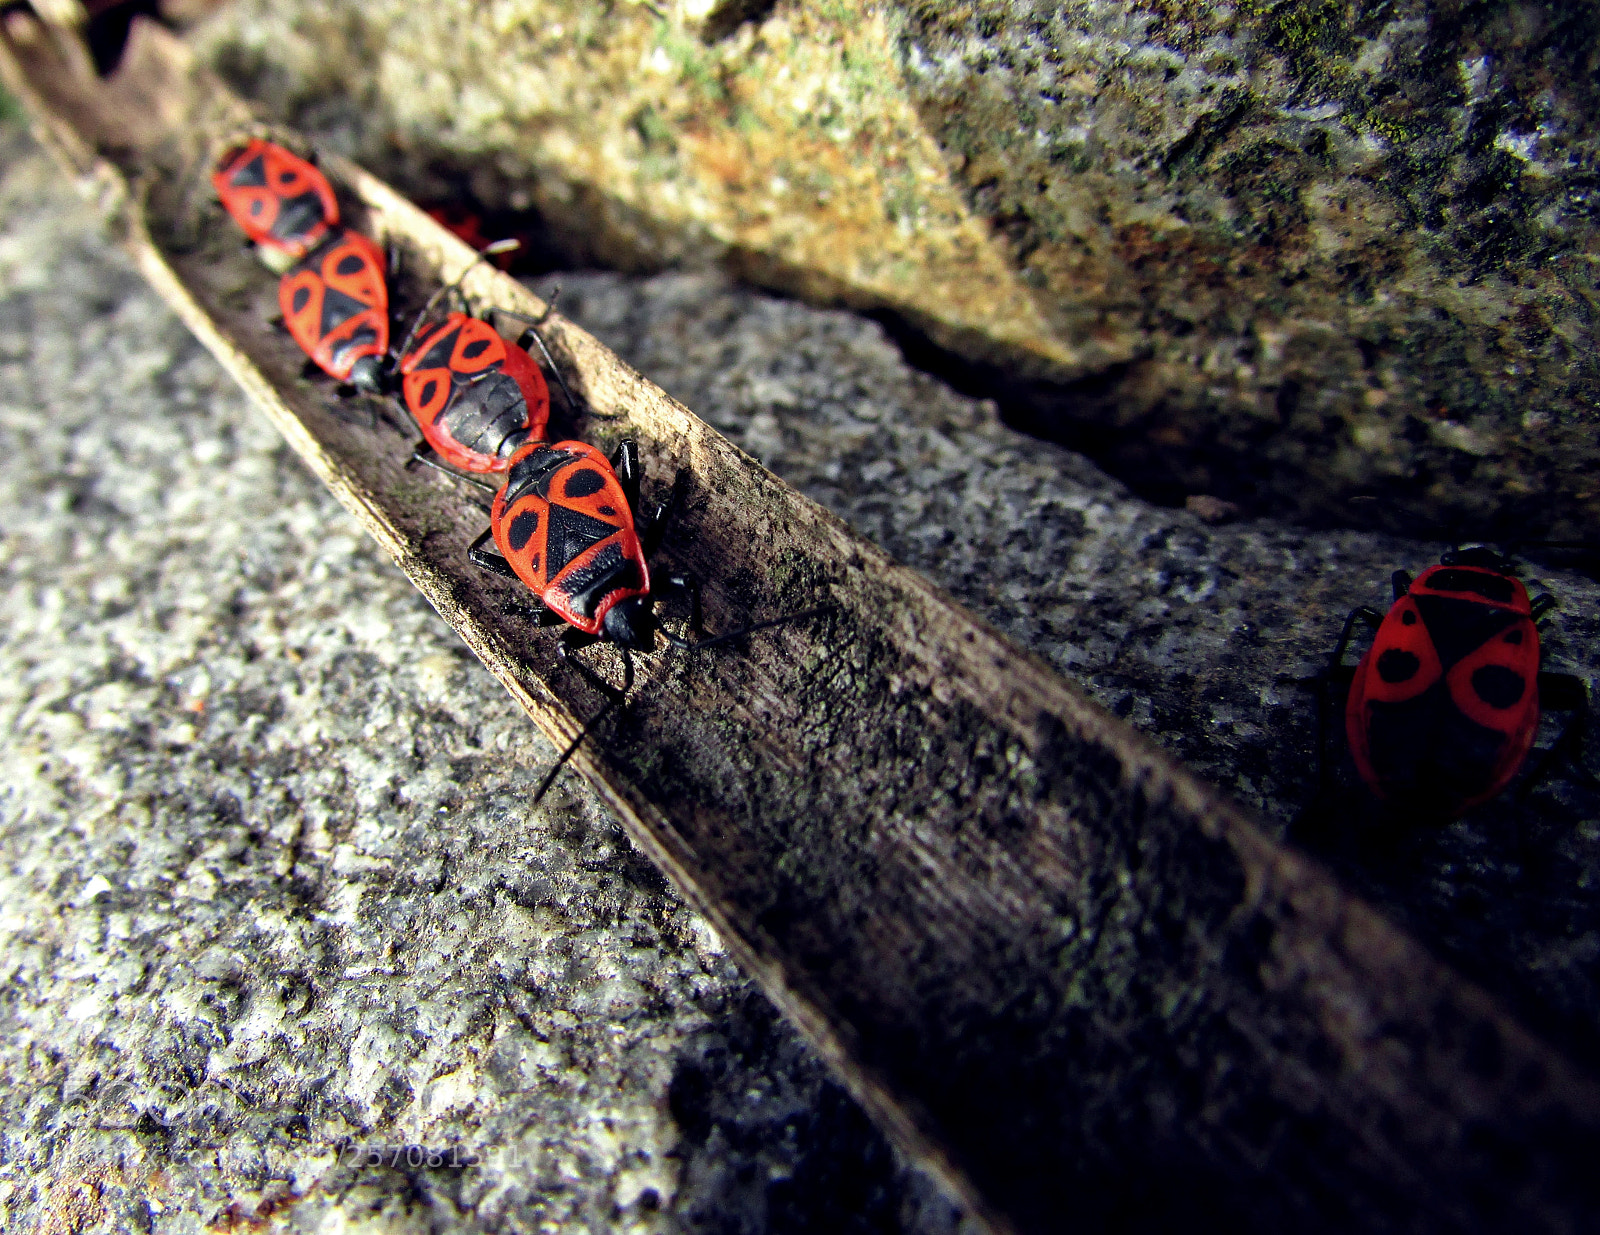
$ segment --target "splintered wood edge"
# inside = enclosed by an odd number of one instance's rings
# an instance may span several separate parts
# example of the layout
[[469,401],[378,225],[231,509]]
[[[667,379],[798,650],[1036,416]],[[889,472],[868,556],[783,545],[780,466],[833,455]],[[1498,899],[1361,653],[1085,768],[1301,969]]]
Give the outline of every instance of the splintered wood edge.
[[[1496,1025],[1513,1051],[1538,1058],[1557,1080],[1540,1095],[1502,1094],[1509,1106],[1543,1107],[1553,1091],[1565,1091],[1575,1110],[1600,1110],[1600,1091],[1582,1072],[1524,1028],[1481,989],[1465,981],[1375,910],[1346,892],[1317,863],[1273,840],[1240,809],[1177,765],[1169,755],[1080,695],[1037,657],[1018,650],[927,582],[852,533],[840,520],[793,491],[575,325],[554,313],[541,329],[590,404],[668,443],[693,466],[741,475],[753,491],[781,495],[786,515],[805,525],[854,568],[903,600],[892,631],[909,658],[946,669],[945,688],[1024,729],[1046,713],[1117,757],[1125,779],[1169,800],[1202,834],[1230,845],[1245,872],[1247,905],[1280,905],[1281,948],[1262,976],[1266,987],[1328,1011],[1354,986],[1365,988],[1368,1003],[1412,1020],[1439,996]],[[550,692],[532,689],[499,635],[483,626],[453,598],[450,575],[417,550],[368,490],[331,457],[263,373],[201,306],[151,238],[135,191],[116,167],[35,88],[8,34],[0,34],[0,76],[27,108],[34,131],[119,231],[142,274],[265,412],[296,452],[385,549],[551,740],[562,745],[578,733],[576,718]],[[722,904],[696,877],[697,859],[665,814],[581,750],[571,759],[622,821],[634,843],[665,872],[681,896],[717,929],[737,961],[806,1037],[845,1086],[904,1152],[990,1230],[1010,1230],[1009,1224],[953,1162],[914,1098],[892,1087],[852,1049],[851,1030],[822,1011],[832,1004],[808,979],[768,952],[735,907]],[[475,252],[388,186],[347,160],[325,154],[324,165],[366,206],[374,233],[405,242],[446,280],[471,265]],[[124,61],[153,56],[224,142],[249,133],[281,134],[194,65],[186,46],[151,24],[137,22]],[[482,264],[462,284],[469,297],[537,316],[547,307],[518,282]],[[74,55],[53,32],[52,55]]]

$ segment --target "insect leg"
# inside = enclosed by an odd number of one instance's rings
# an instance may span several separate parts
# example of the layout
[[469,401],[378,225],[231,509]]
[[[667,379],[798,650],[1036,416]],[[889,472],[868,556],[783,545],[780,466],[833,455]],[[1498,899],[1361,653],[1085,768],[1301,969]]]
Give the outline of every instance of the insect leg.
[[[537,328],[547,320],[553,311],[555,302],[561,290],[558,284],[547,297],[545,311],[537,318],[511,310],[501,308],[494,311],[526,324],[526,328],[517,341],[517,346],[526,351],[530,341],[536,343],[547,364],[561,388],[570,414],[576,416],[580,414],[577,404],[566,382],[560,366],[556,363]],[[601,419],[617,419],[617,416],[596,412],[591,409],[589,415]]]
[[1397,570],[1392,573],[1391,580],[1394,600],[1399,601],[1408,591],[1412,582],[1412,576],[1404,570]]
[[1589,701],[1585,681],[1572,675],[1540,672],[1538,682],[1541,709],[1545,711],[1569,711],[1574,714],[1555,741],[1519,788],[1517,798],[1525,798],[1563,760],[1568,760],[1579,777],[1592,787],[1600,788],[1600,781],[1582,761],[1583,747],[1589,719]]
[[589,646],[598,641],[597,637],[570,627],[563,634],[557,648],[557,661],[575,669],[593,689],[616,703],[620,703],[633,684],[634,672],[631,656],[626,648],[620,648],[624,666],[624,684],[620,689],[610,684],[597,672],[575,654],[579,649]]
[[1536,624],[1540,623],[1547,614],[1558,605],[1557,599],[1549,593],[1541,593],[1530,602],[1530,617]]
[[[1364,622],[1374,633],[1381,626],[1384,616],[1368,606],[1361,606],[1351,611],[1345,622],[1330,661],[1326,676],[1329,680],[1337,677],[1343,667],[1342,662],[1358,622]],[[1404,589],[1399,593],[1404,596]]]
[[[579,412],[576,402],[565,380],[563,372],[552,356],[537,329],[530,324],[517,339],[517,346],[526,351],[530,341],[535,342],[562,390],[570,414],[576,416]],[[615,418],[607,416],[600,416],[604,419]],[[522,315],[510,314],[516,318]]]
[[637,444],[633,439],[623,439],[611,457],[611,462],[621,484],[630,512],[638,520],[641,474]]
[[492,538],[492,528],[486,530],[468,547],[468,557],[471,562],[481,568],[508,578],[516,579],[517,575],[506,559],[497,552],[492,553],[483,546]]
[[658,576],[651,594],[653,600],[660,600],[671,594],[684,593],[689,597],[690,607],[689,630],[694,640],[699,640],[703,635],[703,618],[700,581],[696,577],[685,572],[663,577]]
[[[1347,616],[1329,663],[1319,684],[1315,708],[1316,774],[1316,793],[1319,798],[1325,794],[1328,782],[1327,737],[1327,714],[1329,706],[1325,687],[1330,683],[1338,683],[1342,678],[1347,682],[1354,673],[1343,665],[1343,660],[1358,622],[1364,623],[1375,632],[1381,625],[1383,616],[1369,606],[1361,606],[1351,611]],[[1401,578],[1405,572],[1396,572],[1392,581],[1398,595],[1404,595],[1410,584],[1409,575],[1402,587]]]
[[459,480],[464,481],[488,492],[497,492],[499,487],[457,470],[442,461],[432,447],[424,440],[415,447],[405,466],[409,470],[413,464],[420,463]]
[[683,504],[683,497],[688,485],[688,469],[678,469],[673,486],[666,502],[662,503],[640,534],[642,551],[647,560],[655,555],[661,544],[668,526]]
[[468,275],[477,265],[493,256],[519,247],[520,241],[508,238],[493,243],[477,254],[452,283],[436,289],[418,312],[395,355],[403,358],[409,353],[411,344],[422,324],[432,313],[441,300],[448,302],[448,298],[458,290]]
[[704,636],[701,587],[698,577],[688,574],[675,574],[667,577],[666,582],[667,588],[676,592],[680,591],[686,593],[690,600],[690,613],[689,628],[692,636],[697,640]]

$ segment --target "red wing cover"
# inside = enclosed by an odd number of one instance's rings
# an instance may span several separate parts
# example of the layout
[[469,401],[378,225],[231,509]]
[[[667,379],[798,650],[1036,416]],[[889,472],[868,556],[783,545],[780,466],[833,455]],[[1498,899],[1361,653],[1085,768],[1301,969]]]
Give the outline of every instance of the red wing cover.
[[274,143],[256,139],[226,155],[211,179],[222,204],[252,241],[298,258],[315,245],[339,222],[339,208],[328,180],[316,167]]
[[1524,762],[1538,726],[1539,639],[1523,584],[1497,572],[1457,566],[1429,568],[1391,608],[1353,679],[1346,712],[1346,733],[1358,772],[1379,797],[1411,803],[1441,817],[1452,817],[1502,792]]
[[401,363],[403,399],[430,445],[448,463],[468,471],[486,473],[506,470],[514,450],[527,440],[544,438],[549,412],[549,393],[542,372],[523,349],[507,344],[488,323],[452,312],[442,325],[426,333]]
[[348,229],[339,229],[320,247],[291,268],[280,281],[279,299],[285,325],[296,342],[325,371],[342,381],[349,379],[352,366],[363,356],[385,357],[389,344],[389,321],[384,255],[369,238]]
[[586,443],[566,441],[557,443],[527,443],[513,455],[505,484],[494,501],[491,516],[495,544],[519,577],[552,610],[576,628],[599,635],[606,612],[623,598],[646,595],[650,589],[648,569],[621,484],[605,455]]

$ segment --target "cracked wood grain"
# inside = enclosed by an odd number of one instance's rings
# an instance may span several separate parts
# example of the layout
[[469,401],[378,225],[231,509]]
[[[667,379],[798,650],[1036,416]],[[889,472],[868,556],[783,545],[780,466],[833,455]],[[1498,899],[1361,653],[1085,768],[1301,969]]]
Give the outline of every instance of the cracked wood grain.
[[[586,413],[561,429],[605,445],[636,437],[656,496],[684,470],[691,500],[663,550],[664,565],[702,578],[711,630],[827,601],[828,615],[751,637],[737,653],[645,656],[635,694],[571,761],[896,1143],[994,1231],[1226,1224],[1243,1229],[1579,1230],[1600,1208],[1591,1162],[1600,1146],[1600,1091],[1587,1066],[1561,1055],[1338,883],[1052,672],[783,484],[557,313],[546,334]],[[463,550],[485,523],[478,496],[447,477],[405,470],[413,439],[367,401],[342,400],[271,323],[277,282],[245,253],[206,185],[211,164],[240,135],[260,133],[306,150],[304,141],[255,117],[156,26],[139,23],[115,77],[100,81],[72,39],[14,11],[0,36],[0,67],[42,140],[101,207],[145,275],[552,740],[565,743],[600,704],[517,605],[517,586],[473,571]],[[349,221],[399,252],[393,299],[404,310],[470,263],[470,251],[388,187],[341,158],[323,157]],[[463,285],[474,304],[537,314],[546,306],[507,276],[479,266]]]

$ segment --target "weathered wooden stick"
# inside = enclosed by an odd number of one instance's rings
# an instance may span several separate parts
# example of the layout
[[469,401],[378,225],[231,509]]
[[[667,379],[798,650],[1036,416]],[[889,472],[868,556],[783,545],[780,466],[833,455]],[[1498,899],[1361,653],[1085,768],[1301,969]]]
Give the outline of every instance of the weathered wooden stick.
[[[827,616],[753,635],[733,651],[645,656],[638,688],[571,761],[896,1142],[993,1229],[1227,1224],[1243,1230],[1581,1229],[1600,1213],[1600,1085],[1362,902],[1056,676],[772,476],[558,314],[544,335],[590,415],[568,429],[604,443],[636,437],[657,495],[683,470],[691,499],[661,564],[703,579],[712,631],[827,602]],[[303,355],[274,327],[276,281],[250,258],[210,197],[205,176],[221,151],[249,132],[305,143],[258,120],[156,26],[138,24],[115,77],[100,81],[72,39],[13,12],[0,39],[0,69],[45,142],[101,204],[146,276],[267,413],[304,460],[380,542],[552,740],[567,743],[601,702],[553,653],[555,637],[520,614],[516,586],[477,573],[464,554],[486,518],[473,495],[450,477],[405,470],[414,437],[302,372]],[[393,296],[403,312],[468,265],[472,253],[386,186],[341,159],[324,158],[350,221],[401,254]],[[463,285],[474,303],[538,315],[545,307],[510,278],[480,266]]]

